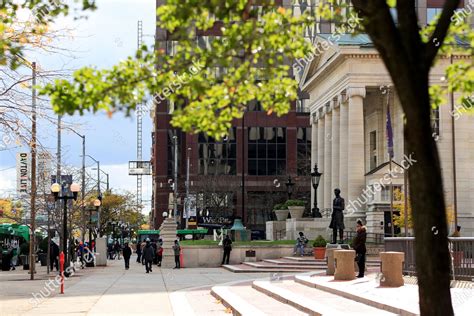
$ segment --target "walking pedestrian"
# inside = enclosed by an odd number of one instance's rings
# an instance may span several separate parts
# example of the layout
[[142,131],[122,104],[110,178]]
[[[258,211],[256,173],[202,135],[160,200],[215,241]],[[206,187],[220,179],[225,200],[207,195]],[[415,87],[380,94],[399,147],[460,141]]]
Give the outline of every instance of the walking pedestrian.
[[180,269],[180,251],[181,249],[178,240],[175,240],[174,243],[173,247],[172,247],[174,252],[175,260],[175,265],[174,269]]
[[132,253],[132,249],[129,247],[128,242],[126,242],[123,249],[123,256],[125,264],[125,269],[128,270],[129,268],[130,258]]
[[153,260],[153,264],[157,264],[157,255],[156,257],[157,249],[157,244],[153,238],[151,241],[151,245],[153,248],[154,253],[155,255]]
[[163,251],[163,247],[160,245],[156,245],[159,247],[157,253],[157,266],[159,266],[160,268],[162,261]]
[[[141,244],[142,255],[141,260],[143,266],[145,263],[144,257],[143,255],[143,251],[146,245],[146,241],[145,238]],[[146,239],[149,240],[149,238]]]
[[50,270],[53,271],[53,266],[55,266],[57,271],[59,271],[59,248],[57,244],[53,241],[51,241],[50,246]]
[[150,240],[148,237],[146,240],[146,244],[143,250],[143,259],[145,262],[146,269],[146,273],[152,272],[152,264],[154,256],[154,250],[152,246],[151,245]]
[[120,255],[121,247],[119,242],[117,241],[116,241],[114,246],[114,250],[115,254],[116,255],[118,260],[120,260]]
[[232,240],[228,237],[230,236],[226,235],[223,241],[223,248],[224,252],[222,261],[222,265],[227,264],[229,264],[230,254],[232,250]]
[[366,253],[366,228],[367,227],[363,226],[362,222],[359,218],[357,221],[357,234],[355,238],[353,243],[353,247],[356,252],[356,261],[359,269],[359,273],[356,278],[363,278],[364,276],[365,269]]
[[136,246],[137,260],[136,262],[140,263],[141,262],[141,258],[142,252],[141,244],[138,240]]

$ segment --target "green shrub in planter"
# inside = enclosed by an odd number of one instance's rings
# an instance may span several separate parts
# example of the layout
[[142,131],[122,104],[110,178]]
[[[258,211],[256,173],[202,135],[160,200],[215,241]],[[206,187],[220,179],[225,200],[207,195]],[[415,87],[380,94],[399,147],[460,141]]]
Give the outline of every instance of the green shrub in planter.
[[305,204],[305,201],[301,200],[289,200],[285,203],[287,207],[294,206],[303,206],[304,208]]
[[314,240],[313,245],[313,247],[326,247],[327,243],[327,241],[320,235]]
[[280,204],[276,204],[273,208],[273,210],[286,210],[288,209],[288,205],[287,207],[286,203],[282,203]]

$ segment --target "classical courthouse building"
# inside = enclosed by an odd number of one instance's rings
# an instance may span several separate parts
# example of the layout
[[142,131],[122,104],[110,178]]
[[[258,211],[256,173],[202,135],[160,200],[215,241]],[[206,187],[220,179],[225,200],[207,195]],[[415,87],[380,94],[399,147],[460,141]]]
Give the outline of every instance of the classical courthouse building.
[[[403,113],[401,105],[391,84],[391,79],[377,51],[373,46],[368,36],[360,35],[353,37],[344,35],[338,42],[328,46],[323,43],[329,36],[319,35],[316,40],[317,45],[323,45],[327,47],[305,67],[300,82],[301,89],[310,94],[310,99],[306,101],[311,113],[312,139],[311,155],[312,165],[317,164],[323,174],[317,193],[317,200],[319,208],[331,208],[334,188],[340,188],[346,201],[346,210],[350,204],[353,211],[346,214],[346,229],[355,225],[355,218],[360,217],[366,219],[369,232],[382,233],[390,233],[390,185],[382,180],[389,170],[389,163],[386,122],[389,107],[393,132],[394,152],[392,170],[397,167],[392,186],[405,191],[403,170],[402,166],[409,167],[409,162],[404,158]],[[456,196],[457,202],[458,223],[462,226],[462,236],[474,236],[474,147],[474,115],[464,113],[460,106],[452,112],[449,95],[445,97],[448,103],[432,111],[433,136],[437,141],[438,148],[441,159],[446,204],[453,207]],[[444,69],[450,62],[450,58],[442,58],[431,72],[430,79],[433,84],[443,84]],[[387,184],[384,189],[375,185],[377,182]],[[468,62],[470,57],[454,56],[455,61],[465,57]],[[373,190],[373,194],[365,194],[363,189]],[[452,130],[453,124],[455,133],[454,142]],[[450,232],[454,228],[451,223]]]

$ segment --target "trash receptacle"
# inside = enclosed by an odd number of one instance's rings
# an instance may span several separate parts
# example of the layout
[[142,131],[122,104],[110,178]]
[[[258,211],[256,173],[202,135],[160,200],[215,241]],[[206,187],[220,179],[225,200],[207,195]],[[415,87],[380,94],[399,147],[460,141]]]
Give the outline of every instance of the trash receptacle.
[[8,250],[4,250],[3,252],[2,250],[2,266],[1,264],[2,271],[9,271],[11,266],[11,258],[12,258],[11,254]]
[[29,256],[27,255],[20,255],[20,258],[23,266],[23,270],[29,270]]
[[39,253],[38,255],[41,266],[46,266],[47,264],[47,254],[45,253]]

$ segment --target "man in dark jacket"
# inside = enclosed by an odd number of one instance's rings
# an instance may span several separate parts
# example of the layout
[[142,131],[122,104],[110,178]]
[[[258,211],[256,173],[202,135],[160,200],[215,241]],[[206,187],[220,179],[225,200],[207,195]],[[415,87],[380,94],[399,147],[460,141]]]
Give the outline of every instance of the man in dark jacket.
[[356,252],[356,259],[359,270],[359,274],[358,274],[357,278],[361,278],[364,277],[365,268],[366,252],[366,235],[367,235],[365,226],[363,226],[362,222],[359,218],[357,221],[357,234],[353,242],[353,247]]
[[232,240],[228,237],[230,236],[226,235],[223,241],[223,246],[224,252],[223,256],[222,265],[227,264],[229,264],[230,255],[232,248]]
[[151,246],[150,239],[147,238],[145,247],[143,249],[142,253],[143,259],[145,262],[146,269],[146,273],[152,272],[152,263],[155,255],[154,248]]
[[123,255],[125,263],[125,269],[128,270],[129,268],[130,259],[132,252],[131,248],[129,247],[128,242],[126,242],[123,249]]
[[57,244],[55,242],[51,241],[50,246],[50,270],[53,271],[53,266],[55,266],[57,271],[59,271],[59,248]]

